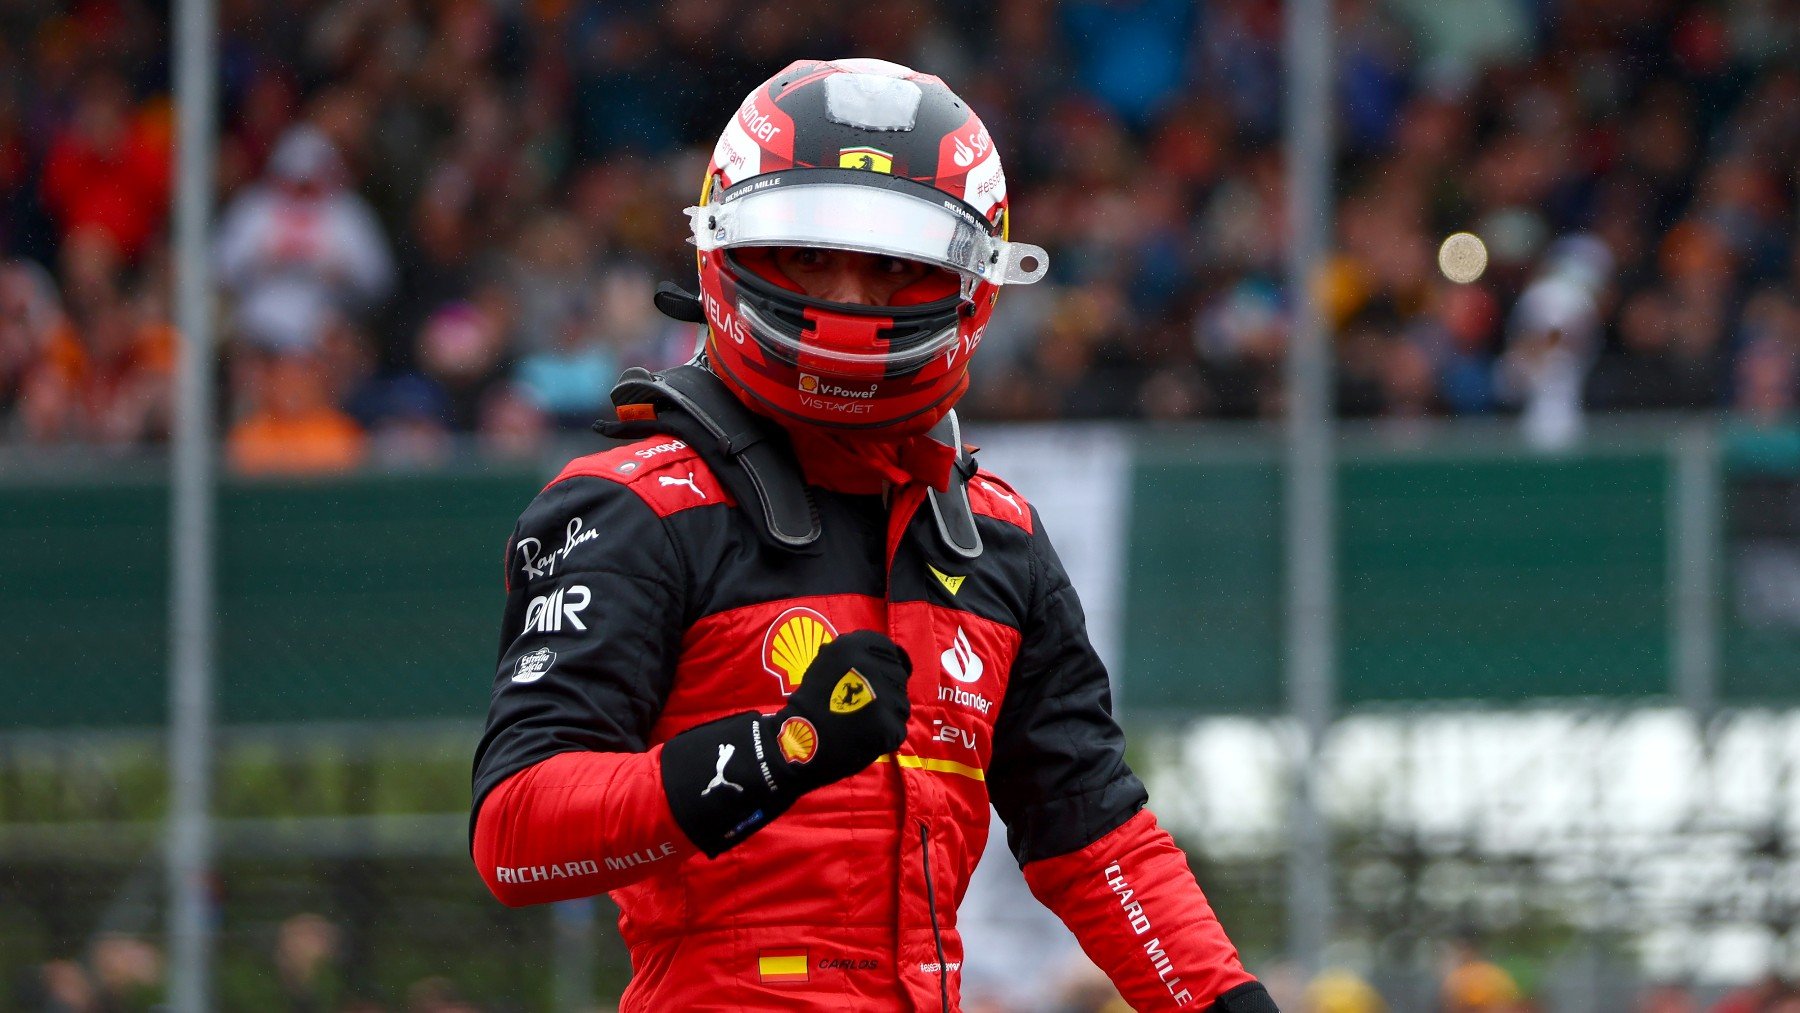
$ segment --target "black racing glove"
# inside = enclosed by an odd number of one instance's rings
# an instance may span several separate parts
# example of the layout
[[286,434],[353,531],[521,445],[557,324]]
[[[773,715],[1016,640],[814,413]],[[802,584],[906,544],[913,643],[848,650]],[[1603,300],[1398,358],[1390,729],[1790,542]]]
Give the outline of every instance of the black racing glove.
[[662,783],[676,822],[701,851],[715,858],[791,807],[802,794],[857,773],[902,743],[911,709],[906,687],[912,666],[904,650],[882,633],[861,629],[841,636],[822,647],[783,709],[767,716],[748,711],[698,726],[671,738],[662,749]]
[[1262,983],[1258,981],[1251,981],[1235,987],[1220,995],[1211,1006],[1212,1013],[1281,1013]]

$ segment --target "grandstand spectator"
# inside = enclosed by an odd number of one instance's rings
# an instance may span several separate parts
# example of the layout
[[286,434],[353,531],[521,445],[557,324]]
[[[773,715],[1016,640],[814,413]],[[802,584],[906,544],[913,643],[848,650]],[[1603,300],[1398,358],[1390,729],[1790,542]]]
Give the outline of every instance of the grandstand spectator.
[[518,303],[518,349],[527,355],[562,344],[563,330],[572,316],[578,321],[592,314],[594,292],[604,278],[593,249],[594,237],[569,214],[545,213],[526,223],[504,259],[507,282]]
[[218,172],[221,193],[230,195],[255,182],[296,116],[299,103],[299,86],[292,74],[276,65],[256,68],[237,96],[235,114],[230,116],[221,133],[218,154]]
[[1074,0],[1060,6],[1067,51],[1073,56],[1076,74],[1084,87],[1133,124],[1143,125],[1166,104],[1191,73],[1185,65],[1196,8],[1182,0],[1132,0],[1101,3],[1090,0]]
[[354,420],[334,406],[327,396],[324,372],[315,356],[244,351],[243,384],[251,410],[230,428],[225,441],[227,454],[234,469],[243,474],[303,474],[341,471],[362,462],[367,448],[365,434]]
[[1749,985],[1733,990],[1722,997],[1709,1009],[1709,1013],[1767,1013],[1783,995],[1790,990],[1778,975],[1768,974]]
[[1429,357],[1434,371],[1436,394],[1445,410],[1455,414],[1477,414],[1490,410],[1493,402],[1493,358],[1489,351],[1499,321],[1499,302],[1488,288],[1475,285],[1438,285],[1433,288],[1424,312],[1406,327],[1403,334]]
[[[22,411],[29,392],[48,383],[52,387],[38,390],[36,396],[52,398],[60,405],[66,402],[59,392],[74,382],[71,374],[80,369],[81,346],[61,303],[54,279],[38,263],[20,259],[0,263],[0,412],[17,411],[20,434],[35,441],[61,433],[64,426],[61,407],[43,416]],[[35,412],[46,411],[40,404]]]
[[283,920],[277,930],[273,959],[286,1009],[290,1013],[331,1013],[339,1008],[343,990],[341,962],[342,932],[336,924],[315,913],[301,913]]
[[1380,402],[1379,415],[1393,421],[1416,420],[1439,414],[1438,385],[1433,363],[1428,353],[1414,342],[1403,337],[1389,339],[1383,350],[1378,378]]
[[317,348],[323,333],[338,315],[356,316],[385,294],[391,284],[392,267],[387,241],[371,210],[358,195],[344,188],[344,166],[334,146],[319,129],[303,125],[287,131],[270,159],[266,182],[246,190],[228,207],[222,219],[217,253],[221,285],[235,296],[236,334],[264,349],[303,353]]
[[[568,306],[563,317],[552,325],[557,334],[554,344],[525,355],[516,368],[515,377],[539,410],[555,419],[561,429],[583,429],[602,413],[609,403],[606,396],[621,368],[617,351],[598,334],[598,315],[586,299]],[[648,306],[648,292],[643,292],[644,303]]]
[[166,97],[134,109],[126,84],[117,70],[102,66],[83,82],[70,120],[53,141],[43,168],[42,196],[63,241],[88,232],[108,243],[123,262],[134,262],[157,237],[167,212],[171,177],[170,118]]
[[[1725,429],[1725,449],[1734,469],[1742,473],[1763,473],[1790,476],[1800,467],[1800,351],[1794,346],[1768,336],[1755,339],[1741,354],[1736,365],[1734,415]],[[1786,508],[1768,508],[1778,515]]]
[[477,425],[478,444],[487,455],[504,458],[527,458],[538,453],[544,448],[551,430],[551,421],[522,387],[513,383],[503,383],[487,389],[480,404]]
[[1700,1005],[1690,987],[1680,983],[1652,984],[1638,995],[1635,1008],[1637,1013],[1699,1013]]
[[103,932],[89,946],[87,963],[97,990],[96,1010],[105,1013],[113,1011],[147,1009],[162,996],[164,954],[157,946],[136,936],[114,932]]
[[503,294],[489,285],[485,302],[458,302],[445,306],[425,322],[418,335],[415,354],[421,374],[436,385],[448,403],[450,420],[457,431],[473,430],[478,408],[489,389],[505,380],[508,369]]
[[167,436],[176,340],[154,272],[140,292],[128,295],[106,290],[94,294],[79,329],[58,303],[52,281],[36,265],[18,260],[0,269],[0,310],[8,318],[0,330],[0,382],[10,377],[21,434],[33,443],[75,443],[128,446]]
[[452,458],[456,449],[448,423],[450,405],[441,388],[416,374],[406,374],[387,381],[381,385],[375,420],[368,426],[371,459],[388,464],[407,465],[444,464]]
[[1379,993],[1361,976],[1350,970],[1341,968],[1323,971],[1307,987],[1302,1004],[1299,1008],[1300,1013],[1386,1013],[1388,1007]]
[[1507,350],[1497,364],[1497,390],[1503,398],[1521,405],[1524,436],[1534,447],[1550,450],[1565,449],[1579,437],[1584,427],[1583,390],[1599,349],[1605,289],[1610,285],[1615,261],[1603,243],[1591,237],[1577,236],[1559,240],[1547,251],[1543,268],[1520,297],[1509,320]]
[[118,298],[94,310],[86,330],[88,358],[80,396],[89,441],[114,446],[136,445],[168,435],[173,375],[177,350],[176,331],[157,310],[158,302],[141,295],[134,298]]
[[1777,341],[1766,339],[1754,343],[1743,352],[1738,363],[1736,410],[1743,419],[1757,427],[1768,428],[1796,421],[1797,383],[1800,379],[1796,351],[1793,347]]
[[1678,326],[1674,301],[1666,290],[1646,287],[1625,300],[1617,321],[1618,347],[1604,354],[1590,379],[1589,396],[1594,407],[1602,409],[1704,409],[1717,404],[1724,386],[1724,353],[1715,330],[1704,328],[1685,329]]
[[[447,308],[508,292],[494,367],[524,361],[528,389],[545,398],[556,347],[585,342],[584,377],[539,406],[572,422],[615,356],[666,363],[693,348],[692,330],[665,327],[630,336],[609,322],[572,335],[571,314],[602,311],[604,278],[678,272],[686,255],[655,210],[706,140],[691,111],[730,103],[749,87],[748,72],[794,54],[861,47],[905,59],[921,48],[985,109],[996,136],[1023,153],[1009,169],[1022,212],[1043,225],[1058,269],[1037,302],[1118,300],[1103,333],[1055,333],[1024,299],[996,317],[984,354],[992,367],[968,407],[991,417],[1250,417],[1277,413],[1291,293],[1285,292],[1279,5],[1265,0],[1004,3],[967,13],[925,0],[872,12],[825,1],[800,14],[774,3],[737,10],[692,1],[630,11],[571,6],[337,4],[315,9],[251,0],[228,16],[220,255],[243,335],[271,347],[312,347],[334,314],[367,325],[378,369],[389,378],[418,368],[416,337]],[[1422,0],[1361,0],[1338,11],[1339,241],[1323,291],[1334,328],[1382,326],[1411,347],[1340,339],[1351,413],[1528,411],[1543,426],[1546,399],[1527,397],[1523,350],[1505,357],[1500,323],[1543,312],[1517,305],[1551,236],[1590,231],[1617,255],[1618,298],[1596,298],[1587,382],[1552,384],[1595,409],[1724,409],[1769,302],[1796,296],[1795,185],[1780,168],[1800,161],[1800,74],[1780,59],[1791,26],[1751,4],[1713,10],[1665,0],[1624,7],[1495,1],[1452,18]],[[109,18],[56,20],[59,4],[19,19],[31,44],[0,50],[0,78],[32,83],[0,94],[0,252],[51,262],[76,329],[137,290],[145,251],[163,241],[168,185],[168,118],[157,49],[120,26],[145,26],[156,8],[125,0]],[[1481,232],[1492,257],[1481,281],[1444,292],[1429,259],[1438,237],[1457,227]],[[312,218],[343,217],[342,239],[267,211],[282,188],[314,189]],[[451,394],[454,430],[473,431],[486,385]],[[16,392],[0,400],[12,433],[27,429]],[[38,426],[40,439],[89,439],[78,427]],[[936,34],[946,17],[992,30]]]
[[1511,974],[1485,957],[1474,941],[1465,938],[1452,942],[1446,956],[1446,969],[1441,983],[1438,1006],[1440,1013],[1509,1013],[1522,998],[1522,992]]
[[94,1013],[97,1009],[96,989],[87,972],[77,960],[58,959],[45,962],[31,969],[19,984],[15,996],[17,1007],[30,1013]]
[[0,84],[0,251],[36,259],[46,259],[50,251],[49,233],[42,208],[34,191],[34,146],[28,137],[21,83],[16,80]]
[[447,978],[439,976],[420,979],[407,986],[405,1013],[481,1013],[477,1006],[461,998],[454,984]]

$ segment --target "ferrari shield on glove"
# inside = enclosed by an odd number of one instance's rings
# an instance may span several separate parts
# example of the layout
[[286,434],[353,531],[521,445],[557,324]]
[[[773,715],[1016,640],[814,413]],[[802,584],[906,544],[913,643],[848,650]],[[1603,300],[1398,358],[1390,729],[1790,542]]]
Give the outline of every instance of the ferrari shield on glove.
[[664,748],[661,777],[673,817],[692,842],[710,857],[718,856],[788,809],[800,795],[857,773],[902,743],[910,710],[906,687],[912,666],[904,650],[882,633],[859,629],[822,646],[784,708],[772,714],[740,713],[694,728],[671,739]]
[[774,728],[780,752],[795,783],[804,791],[832,783],[866,768],[876,757],[897,749],[903,740],[910,709],[905,689],[912,668],[906,652],[884,634],[859,629],[822,646],[784,710],[763,719],[766,727]]

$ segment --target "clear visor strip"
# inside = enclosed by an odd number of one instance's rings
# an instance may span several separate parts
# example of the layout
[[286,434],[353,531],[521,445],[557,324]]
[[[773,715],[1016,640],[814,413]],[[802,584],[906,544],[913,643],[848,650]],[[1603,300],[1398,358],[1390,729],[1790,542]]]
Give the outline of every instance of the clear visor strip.
[[722,203],[687,208],[694,245],[703,251],[745,247],[799,246],[828,248],[898,257],[943,267],[996,285],[1036,283],[1047,273],[1048,255],[1040,246],[997,239],[959,210],[896,191],[838,183],[817,183],[769,187]]

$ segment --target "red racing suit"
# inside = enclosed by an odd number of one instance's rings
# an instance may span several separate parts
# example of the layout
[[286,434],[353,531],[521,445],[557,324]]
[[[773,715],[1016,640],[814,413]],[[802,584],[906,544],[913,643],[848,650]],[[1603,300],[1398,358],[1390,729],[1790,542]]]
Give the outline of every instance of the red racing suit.
[[[780,551],[758,540],[755,522],[697,452],[679,439],[660,437],[575,460],[525,510],[507,546],[504,630],[489,719],[475,759],[473,857],[498,899],[515,906],[611,892],[635,970],[622,1010],[956,1010],[964,948],[955,917],[996,807],[1034,894],[1069,925],[1086,951],[1136,1008],[1273,1012],[1266,993],[1243,968],[1178,849],[1145,808],[1146,790],[1127,766],[1103,667],[1088,641],[1079,602],[1031,506],[1000,478],[980,471],[966,487],[984,548],[973,561],[945,550],[919,486],[903,486],[887,497],[846,495],[811,486],[822,534],[809,552]],[[824,640],[866,627],[890,635],[913,659],[908,730],[903,746],[852,777],[813,791],[715,859],[700,853],[673,819],[660,770],[663,743],[691,728],[740,711],[777,711]]]

